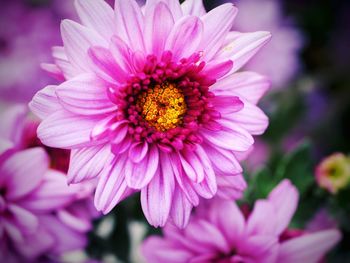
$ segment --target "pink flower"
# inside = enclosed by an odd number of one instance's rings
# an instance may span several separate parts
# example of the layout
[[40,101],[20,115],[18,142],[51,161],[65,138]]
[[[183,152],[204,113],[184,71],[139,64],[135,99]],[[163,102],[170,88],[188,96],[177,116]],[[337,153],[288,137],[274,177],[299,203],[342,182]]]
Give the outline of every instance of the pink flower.
[[240,12],[233,28],[240,31],[262,30],[269,30],[273,36],[270,43],[245,66],[245,70],[252,70],[269,76],[272,82],[273,88],[280,88],[285,86],[298,73],[301,63],[299,57],[299,53],[302,48],[304,40],[302,34],[294,24],[290,17],[286,17],[283,13],[283,6],[281,1],[277,0],[231,0],[239,8]]
[[[20,105],[10,108],[0,116],[4,124],[0,129],[1,143],[7,141],[9,146],[0,152],[0,258],[10,262],[26,262],[31,261],[36,262],[41,258],[55,258],[66,252],[84,248],[87,242],[86,233],[92,229],[92,219],[98,215],[90,198],[94,187],[90,184],[84,184],[67,187],[65,174],[60,171],[62,167],[51,165],[55,163],[45,148],[21,144],[26,136],[30,135],[30,130],[26,129],[27,113],[26,108]],[[57,155],[52,157],[56,159]]]
[[316,180],[320,187],[327,189],[330,193],[335,194],[340,190],[348,186],[350,182],[350,158],[346,156],[342,153],[334,153],[323,160],[316,168]]
[[166,262],[170,263],[179,262],[221,262],[247,262],[272,263],[276,262],[291,263],[299,262],[316,263],[340,240],[340,232],[335,229],[321,231],[310,233],[303,231],[285,231],[297,207],[298,193],[296,189],[288,180],[284,180],[272,191],[266,200],[258,200],[251,214],[246,219],[235,203],[222,200],[214,200],[209,205],[201,206],[191,219],[187,229],[180,230],[168,224],[164,229],[164,237],[150,237],[144,241],[142,251],[149,263]]
[[187,224],[192,207],[198,205],[200,197],[209,199],[216,195],[232,198],[240,197],[246,185],[242,175],[242,170],[235,155],[247,151],[254,144],[253,136],[264,132],[268,123],[267,117],[256,105],[269,86],[268,79],[253,72],[235,73],[271,38],[268,32],[241,33],[229,32],[238,10],[231,4],[225,4],[206,14],[201,1],[186,0],[181,6],[178,1],[150,0],[142,8],[133,0],[116,0],[114,11],[105,1],[78,0],[75,5],[83,25],[67,20],[63,21],[61,27],[64,47],[55,47],[54,52],[56,72],[60,71],[66,80],[60,86],[48,86],[36,94],[30,105],[33,112],[44,120],[38,128],[38,136],[45,145],[58,148],[72,149],[68,178],[69,183],[76,183],[97,177],[98,181],[95,197],[95,206],[106,214],[119,202],[134,192],[141,191],[141,203],[146,218],[153,226],[164,226],[170,216],[180,228]]

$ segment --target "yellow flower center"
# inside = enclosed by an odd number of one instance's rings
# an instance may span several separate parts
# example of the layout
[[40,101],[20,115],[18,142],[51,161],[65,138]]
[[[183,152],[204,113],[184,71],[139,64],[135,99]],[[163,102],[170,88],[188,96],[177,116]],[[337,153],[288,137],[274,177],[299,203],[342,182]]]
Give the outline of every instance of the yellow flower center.
[[181,90],[177,88],[174,84],[165,82],[160,85],[158,84],[151,88],[146,91],[142,92],[138,98],[137,105],[141,108],[141,112],[142,116],[147,123],[159,131],[166,131],[170,129],[174,128],[182,124],[184,114],[186,113],[187,107],[184,96]]

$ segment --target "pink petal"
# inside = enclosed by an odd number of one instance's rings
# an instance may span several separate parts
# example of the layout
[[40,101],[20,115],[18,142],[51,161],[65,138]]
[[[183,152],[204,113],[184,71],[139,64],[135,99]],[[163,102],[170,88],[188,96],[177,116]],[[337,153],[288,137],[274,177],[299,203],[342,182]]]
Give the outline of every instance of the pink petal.
[[19,206],[13,204],[9,204],[7,208],[8,210],[11,214],[12,222],[16,224],[18,228],[26,234],[35,234],[39,225],[38,219],[35,214]]
[[138,163],[142,161],[146,156],[148,152],[148,143],[146,142],[139,142],[141,143],[136,143],[131,146],[129,150],[129,157],[134,163]]
[[237,36],[232,42],[227,45],[216,55],[215,59],[224,60],[230,57],[234,64],[231,72],[235,72],[241,68],[252,57],[258,52],[260,48],[264,46],[269,40],[271,38],[271,34],[269,32],[259,31],[260,32],[248,33],[242,33]]
[[284,261],[276,261],[278,250],[278,240],[275,236],[271,236],[267,235],[265,236],[259,235],[261,236],[253,236],[248,238],[243,242],[238,244],[239,248],[238,254],[243,255],[249,255],[247,256],[243,256],[243,262],[264,262],[269,263],[282,262]]
[[253,104],[249,102],[245,101],[243,101],[244,105],[243,109],[237,112],[231,113],[227,113],[225,116],[223,113],[223,118],[235,123],[249,132],[250,134],[255,135],[260,135],[264,133],[268,126],[269,121],[268,118],[262,110]]
[[69,79],[78,75],[83,71],[76,66],[72,65],[69,61],[65,52],[64,47],[58,46],[54,46],[52,49],[52,55],[54,59],[55,63],[62,72],[65,78],[68,79]]
[[203,36],[200,48],[204,53],[204,60],[209,61],[219,50],[222,46],[225,40],[225,37],[232,27],[234,19],[237,14],[238,10],[232,3],[228,3],[219,6],[209,12],[201,17],[204,25],[204,29]]
[[169,242],[160,237],[153,236],[148,238],[143,242],[142,247],[142,254],[146,257],[147,262],[158,263],[166,262],[169,263],[181,263],[188,262],[193,256],[191,252],[177,247]]
[[206,11],[202,0],[186,0],[181,4],[182,10],[184,15],[192,15],[199,16],[199,17],[207,13],[206,12]]
[[232,152],[227,150],[211,146],[212,145],[205,144],[204,149],[210,157],[213,166],[216,172],[216,173],[226,175],[233,175],[238,174],[242,172],[242,168]]
[[135,0],[131,0],[127,1],[123,0],[116,0],[115,5],[116,19],[117,31],[133,50],[139,50],[144,51],[145,49],[143,37],[144,18],[140,9],[138,5]]
[[111,53],[108,49],[102,47],[94,46],[89,49],[88,52],[89,57],[91,60],[91,67],[97,76],[110,83],[116,84],[117,83],[122,83],[126,80],[127,76],[126,72],[120,67],[114,59]]
[[76,114],[87,115],[96,115],[108,113],[115,111],[118,107],[112,103],[107,96],[107,90],[104,82],[100,81],[94,75],[90,74],[84,74],[63,83],[56,88],[56,93],[63,107],[67,110],[71,112]]
[[56,64],[48,63],[41,63],[40,66],[40,68],[46,72],[50,76],[54,78],[60,82],[64,81],[65,79],[64,73],[63,72]]
[[58,209],[66,205],[76,198],[76,195],[80,188],[79,186],[74,186],[68,187],[65,174],[54,170],[50,170],[45,174],[44,179],[36,190],[36,191],[26,198],[20,201],[20,205],[30,210],[42,213]]
[[120,156],[109,164],[107,166],[105,163],[105,168],[100,175],[98,183],[96,190],[94,202],[97,209],[105,214],[109,213],[119,202],[132,193],[131,189],[129,189],[125,181],[125,164],[127,157],[125,154]]
[[199,45],[201,41],[202,37],[203,29],[203,23],[196,17],[192,16],[190,17],[184,17],[177,21],[174,26],[167,40],[165,47],[166,50],[171,50],[175,59],[179,59],[191,56],[194,52],[199,51]]
[[172,219],[175,225],[179,228],[185,228],[189,222],[190,216],[192,209],[193,206],[181,189],[179,188],[180,189],[175,189],[172,203],[171,207],[170,216]]
[[175,184],[174,176],[168,173],[170,164],[169,162],[163,162],[163,158],[161,156],[161,170],[157,170],[157,171],[150,182],[145,188],[141,190],[141,203],[143,211],[149,223],[155,227],[163,227],[166,223],[170,212],[172,201]]
[[110,51],[114,59],[120,67],[124,72],[131,72],[132,70],[132,52],[128,45],[120,38],[117,36],[113,36],[111,40],[110,47]]
[[91,72],[90,66],[87,59],[87,53],[88,49],[92,46],[107,46],[107,41],[102,38],[97,32],[89,28],[83,26],[75,22],[68,20],[64,20],[61,24],[61,32],[65,50],[67,56],[69,61],[77,68],[82,72]]
[[180,1],[166,0],[147,0],[145,8],[146,12],[145,12],[147,16],[147,12],[148,13],[150,9],[154,8],[154,5],[158,4],[159,2],[163,2],[168,8],[170,10],[175,21],[179,19],[183,16],[181,6],[179,2]]
[[196,155],[189,151],[184,151],[181,153],[179,153],[179,158],[181,162],[183,170],[188,177],[194,182],[199,183],[203,181],[204,179],[204,172],[202,164],[200,160]]
[[202,130],[203,137],[210,143],[220,148],[228,150],[237,151],[247,151],[254,142],[253,137],[246,131],[233,123],[228,122],[221,120],[218,122],[226,128],[220,131],[214,132],[207,130]]
[[290,263],[301,262],[316,263],[320,261],[325,254],[330,250],[340,241],[341,237],[341,233],[337,230],[325,230],[310,234],[306,234],[296,238],[291,239],[283,243],[280,248],[278,258],[278,262]]
[[245,188],[246,190],[247,184],[242,174],[235,174],[237,175],[225,176],[217,176],[217,183],[218,187],[217,196],[224,199],[231,200],[236,200],[242,198]]
[[52,253],[59,254],[76,250],[80,250],[84,248],[87,244],[87,236],[85,233],[81,233],[69,227],[55,217],[50,215],[44,215],[40,217],[40,221],[43,226],[48,233],[55,238],[55,244],[52,249]]
[[103,169],[106,163],[108,163],[113,156],[110,149],[110,145],[99,145],[97,146],[93,146],[85,148],[73,149],[71,152],[70,163],[68,173],[67,175],[68,183],[78,183],[82,181],[91,179],[99,175]]
[[25,150],[18,152],[6,160],[1,167],[0,175],[2,175],[0,181],[0,185],[5,186],[6,188],[6,198],[10,200],[15,200],[23,197],[31,192],[40,185],[39,184],[43,178],[44,174],[47,170],[49,165],[49,159],[46,153],[43,149],[38,147]]
[[221,79],[213,85],[212,84],[211,89],[216,95],[223,96],[237,96],[241,97],[254,104],[256,104],[265,93],[270,85],[269,80],[265,77],[256,73],[252,72],[239,72],[237,73],[228,75],[228,76]]
[[146,10],[145,21],[145,41],[148,53],[153,54],[159,56],[163,53],[166,41],[174,25],[174,19],[171,12],[168,7],[164,2],[160,2],[157,4],[152,6]]
[[95,125],[100,119],[99,117],[83,116],[75,115],[68,112],[63,111],[59,111],[52,114],[43,121],[41,123],[38,128],[38,136],[43,143],[48,146],[52,147],[63,148],[67,148],[79,146],[85,146],[93,144],[90,140],[90,134]]
[[[265,200],[259,200],[255,202],[254,208],[248,219],[247,224],[246,230],[249,235],[274,235],[275,231],[275,227],[278,221],[277,220],[275,216],[275,211],[273,205],[269,202]],[[269,222],[268,224],[265,222]]]
[[46,118],[50,115],[62,108],[62,107],[59,103],[57,96],[55,92],[56,86],[50,85],[44,88],[36,93],[32,100],[29,104],[29,106],[32,112],[41,119],[45,119]]
[[299,196],[298,192],[295,186],[293,186],[289,180],[285,179],[277,186],[274,189],[269,195],[268,199],[270,203],[274,206],[275,212],[274,213],[278,223],[275,227],[275,234],[279,235],[287,228],[297,208]]
[[191,221],[190,225],[185,229],[186,237],[192,242],[196,243],[201,246],[206,247],[208,252],[220,251],[224,253],[229,252],[231,248],[229,244],[223,235],[223,233],[213,224],[205,220],[197,220],[195,221]]
[[114,14],[113,10],[105,1],[101,0],[76,0],[75,3],[75,7],[82,23],[86,26],[93,29],[100,34],[108,41],[114,33],[114,26],[115,28],[114,19]]
[[229,244],[237,244],[243,237],[245,225],[245,221],[244,217],[236,203],[232,201],[222,201],[217,199],[212,201],[211,205],[210,214],[210,221],[214,223],[218,227],[225,237],[225,238]]
[[178,155],[172,154],[171,153],[169,157],[171,163],[172,171],[174,174],[177,182],[180,187],[190,202],[196,207],[199,203],[199,199],[197,194],[193,188],[187,176],[185,175],[183,169],[182,171],[182,166],[179,159]]
[[141,189],[148,185],[149,183],[155,175],[157,171],[159,164],[159,155],[158,150],[156,146],[151,146],[148,154],[142,161],[138,163],[134,163],[130,160],[126,161],[125,172],[127,185],[131,188],[136,189]]

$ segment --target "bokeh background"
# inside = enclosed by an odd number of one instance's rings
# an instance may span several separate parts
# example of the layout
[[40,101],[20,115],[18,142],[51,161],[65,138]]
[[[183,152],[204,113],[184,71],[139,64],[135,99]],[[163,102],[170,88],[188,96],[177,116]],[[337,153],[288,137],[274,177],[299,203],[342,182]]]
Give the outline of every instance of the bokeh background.
[[[327,262],[350,262],[350,184],[349,180],[335,193],[318,185],[316,168],[324,159],[335,153],[342,153],[348,157],[350,152],[350,0],[232,0],[240,9],[234,29],[241,31],[251,31],[262,30],[271,31],[273,36],[272,41],[244,68],[266,74],[271,78],[272,88],[261,105],[270,118],[270,125],[266,133],[257,140],[255,147],[245,164],[245,172],[249,187],[241,203],[249,207],[256,199],[264,197],[282,178],[289,178],[297,186],[301,196],[299,207],[291,227],[298,228],[320,229],[330,227],[339,227],[344,235],[342,241],[328,256]],[[51,62],[51,47],[61,44],[59,29],[60,21],[65,18],[77,19],[72,0],[0,0],[0,111],[15,103],[28,103],[35,92],[48,84],[58,83],[41,69],[47,65],[41,63]],[[86,251],[67,256],[67,260],[88,257],[113,262],[142,262],[137,248],[144,235],[159,233],[159,229],[150,228],[143,217],[137,195],[117,206],[108,216],[96,220],[94,230],[90,234],[90,243]],[[350,167],[349,158],[346,164],[335,165],[336,176],[350,177],[349,168],[337,167],[344,165]],[[228,1],[204,0],[207,10]]]

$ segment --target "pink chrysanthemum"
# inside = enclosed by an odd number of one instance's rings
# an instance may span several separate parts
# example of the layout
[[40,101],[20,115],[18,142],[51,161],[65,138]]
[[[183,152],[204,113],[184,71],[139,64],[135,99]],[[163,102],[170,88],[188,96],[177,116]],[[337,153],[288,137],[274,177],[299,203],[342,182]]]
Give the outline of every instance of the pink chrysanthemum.
[[0,259],[10,263],[24,262],[55,261],[62,253],[84,248],[87,242],[87,232],[92,229],[92,221],[98,214],[94,208],[91,198],[94,185],[88,183],[68,187],[66,181],[66,175],[60,171],[65,169],[67,161],[59,163],[61,153],[48,148],[37,147],[33,129],[28,129],[33,122],[27,119],[27,109],[19,105],[10,108],[1,114],[3,124],[0,128],[0,146],[7,145],[0,150]]
[[43,119],[38,129],[38,135],[42,142],[48,146],[72,149],[68,179],[70,183],[76,183],[95,177],[99,178],[95,199],[95,206],[106,214],[121,200],[135,191],[141,191],[142,208],[149,222],[155,226],[163,226],[170,216],[180,228],[186,225],[192,207],[198,205],[200,196],[209,200],[216,194],[219,185],[218,195],[233,198],[239,197],[246,186],[241,174],[242,170],[235,155],[247,151],[254,142],[252,135],[263,134],[268,122],[267,118],[256,104],[269,86],[268,79],[252,72],[234,73],[240,68],[270,39],[269,32],[242,33],[230,32],[237,10],[232,4],[224,4],[206,14],[202,1],[187,0],[181,5],[176,0],[149,0],[142,8],[134,1],[117,0],[114,10],[103,1],[78,0],[75,5],[83,25],[67,20],[62,22],[61,28],[64,47],[55,47],[53,54],[56,60],[55,72],[61,72],[66,81],[58,86],[48,86],[36,95],[30,105],[33,112]]
[[314,232],[286,230],[297,206],[298,194],[296,189],[288,180],[284,180],[272,191],[266,200],[258,200],[252,212],[246,218],[235,203],[231,201],[215,200],[204,206],[200,205],[186,229],[180,230],[168,224],[164,229],[164,237],[149,237],[144,243],[142,249],[148,262],[157,263],[165,262],[172,263],[192,262],[205,263],[213,262],[220,263],[249,263],[294,263],[298,262],[317,263],[340,239],[340,232],[336,229],[332,229]]

